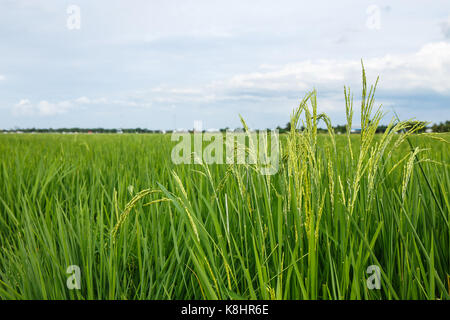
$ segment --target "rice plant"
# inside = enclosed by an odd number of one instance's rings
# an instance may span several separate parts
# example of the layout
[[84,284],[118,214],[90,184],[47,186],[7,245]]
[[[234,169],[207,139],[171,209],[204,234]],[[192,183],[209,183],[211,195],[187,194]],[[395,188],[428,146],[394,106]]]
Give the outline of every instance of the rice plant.
[[[376,129],[386,115],[375,103],[376,84],[368,88],[363,67],[361,107],[361,134],[350,134],[354,116],[353,96],[349,88],[344,88],[347,122],[347,135],[335,135],[329,116],[319,112],[317,91],[308,92],[291,116],[291,131],[280,139],[281,160],[278,172],[273,175],[262,175],[258,161],[253,164],[173,164],[170,157],[173,145],[169,135],[5,135],[0,138],[0,298],[5,299],[403,299],[449,299],[450,273],[449,192],[450,188],[448,134],[433,135],[416,133],[422,128],[420,123],[391,119],[385,133],[376,135]],[[81,269],[81,290],[68,290],[66,268],[75,264]],[[367,284],[369,266],[377,266],[381,274],[381,289],[370,289]],[[256,157],[248,146],[236,146],[249,157]],[[242,118],[243,127],[251,143],[250,131]],[[317,133],[320,126],[328,127],[328,134]]]

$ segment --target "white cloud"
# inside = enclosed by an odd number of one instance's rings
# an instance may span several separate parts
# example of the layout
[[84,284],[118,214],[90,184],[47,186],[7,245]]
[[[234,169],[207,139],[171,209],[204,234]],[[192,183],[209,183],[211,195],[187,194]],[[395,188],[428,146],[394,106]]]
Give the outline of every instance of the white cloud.
[[28,99],[22,99],[13,107],[12,112],[15,115],[33,115],[34,113],[34,107]]
[[[263,71],[237,75],[225,82],[213,84],[217,87],[222,87],[230,89],[247,89],[265,91],[303,91],[311,89],[341,91],[344,84],[359,87],[361,82],[361,64],[359,60],[308,60],[276,67],[265,65]],[[379,58],[370,58],[364,60],[366,71],[371,78],[380,73],[381,85],[384,90],[392,90],[398,92],[409,92],[417,90],[432,91],[442,94],[448,94],[450,90],[450,43],[443,42],[425,44],[418,52],[410,54],[389,54]]]
[[[157,87],[146,93],[151,96],[152,101],[159,103],[181,103],[185,102],[206,103],[221,101],[248,101],[263,102],[271,100],[294,99],[301,98],[306,92],[315,88],[320,92],[332,96],[334,101],[341,100],[344,85],[350,86],[354,90],[360,91],[361,85],[361,61],[357,59],[338,60],[334,59],[321,59],[317,60],[308,60],[282,65],[261,65],[258,71],[235,75],[223,81],[214,81],[206,85],[195,88],[179,88]],[[386,92],[392,92],[400,96],[423,92],[432,92],[444,95],[450,95],[450,43],[444,42],[426,44],[416,52],[405,54],[388,54],[381,57],[364,59],[364,63],[369,83],[373,83],[377,75],[381,75],[379,87]],[[329,110],[335,109],[330,99],[327,103]]]
[[159,86],[151,89],[151,92],[167,94],[174,94],[189,95],[193,95],[200,94],[203,92],[199,89],[195,88],[168,88],[163,86]]
[[76,99],[75,98],[75,102],[82,104],[88,104],[92,101],[87,97],[83,96],[81,97],[80,97]]
[[72,103],[68,101],[64,101],[55,103],[51,103],[47,101],[43,100],[38,103],[36,107],[37,111],[38,114],[46,116],[50,116],[60,114],[66,113],[72,106]]
[[0,76],[0,81],[2,81],[6,79],[5,76],[1,75]]
[[[84,96],[69,101],[51,102],[44,100],[36,104],[24,99],[13,107],[13,115],[34,115],[51,116],[65,113],[76,108],[81,108],[102,106],[139,108],[162,107],[166,105],[185,104],[202,106],[203,110],[205,106],[211,107],[215,103],[230,103],[234,105],[250,102],[257,103],[259,112],[275,112],[272,108],[285,112],[284,108],[290,108],[294,101],[300,98],[308,91],[316,88],[321,96],[319,105],[322,111],[337,112],[344,107],[342,89],[346,84],[359,93],[361,86],[361,62],[357,59],[319,59],[315,60],[306,60],[283,65],[264,64],[254,72],[237,74],[222,81],[214,81],[203,85],[184,87],[171,87],[163,85],[117,98],[92,98]],[[381,77],[380,88],[387,93],[392,92],[394,97],[409,96],[413,93],[433,93],[445,96],[450,96],[450,43],[446,42],[428,43],[415,52],[406,54],[388,54],[380,57],[364,59],[364,63],[370,84],[374,81],[377,75]],[[385,104],[390,104],[390,99],[383,99]]]
[[150,107],[152,103],[146,102],[138,102],[131,99],[109,99],[104,97],[92,99],[85,96],[83,96],[74,100],[74,103],[82,105],[114,105],[118,106],[135,107]]
[[33,104],[30,100],[26,99],[21,99],[17,104],[13,106],[12,110],[12,114],[16,116],[33,116],[37,115],[44,116],[49,116],[66,113],[70,109],[74,106],[70,101],[64,101],[53,103],[43,100],[37,103],[38,104]]
[[35,104],[27,99],[20,100],[17,104],[12,107],[12,114],[16,116],[52,116],[66,113],[77,107],[85,109],[85,105],[112,105],[120,107],[126,107],[147,108],[151,107],[151,102],[138,102],[128,99],[119,99],[95,98],[94,99],[84,96],[75,99],[55,102],[50,102],[46,100],[43,100]]
[[106,97],[92,99],[85,96],[83,96],[74,100],[74,103],[79,104],[105,104],[110,103]]

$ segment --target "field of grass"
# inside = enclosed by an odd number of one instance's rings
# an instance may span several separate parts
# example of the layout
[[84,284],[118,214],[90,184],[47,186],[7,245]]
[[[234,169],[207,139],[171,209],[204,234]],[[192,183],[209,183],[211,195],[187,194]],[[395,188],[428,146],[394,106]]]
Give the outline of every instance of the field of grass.
[[[12,134],[0,136],[0,299],[449,299],[450,250],[449,221],[450,161],[449,134],[419,135],[407,131],[404,123],[395,124],[385,135],[373,133],[380,115],[372,110],[371,93],[363,104],[362,135],[317,135],[316,122],[328,118],[316,114],[315,96],[312,92],[290,118],[294,126],[302,119],[306,129],[301,132],[294,130],[281,137],[281,165],[275,175],[261,175],[257,165],[175,165],[171,160],[172,143],[169,135],[100,135]],[[78,265],[81,270],[81,290],[69,290],[66,285],[69,265]],[[369,290],[366,284],[369,265],[379,266],[381,273],[381,289]],[[347,112],[350,120],[352,111],[351,101],[347,96]]]

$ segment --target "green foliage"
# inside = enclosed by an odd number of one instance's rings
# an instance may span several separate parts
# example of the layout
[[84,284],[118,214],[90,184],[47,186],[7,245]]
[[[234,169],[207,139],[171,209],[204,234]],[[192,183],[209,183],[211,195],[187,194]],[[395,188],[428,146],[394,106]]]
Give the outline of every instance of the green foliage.
[[440,124],[434,124],[431,129],[432,129],[433,132],[450,132],[450,121],[447,120],[447,121],[439,123]]
[[[376,134],[382,115],[380,109],[374,108],[375,86],[368,89],[363,77],[362,134],[336,135],[326,114],[319,114],[315,91],[308,94],[291,116],[289,132],[281,138],[282,158],[279,171],[271,176],[261,175],[257,165],[174,165],[170,158],[173,145],[169,135],[106,134],[102,135],[0,135],[0,299],[449,299],[448,280],[450,260],[449,199],[450,188],[448,134],[412,134],[422,128],[421,124],[410,126],[409,122],[391,122],[383,134]],[[66,269],[70,264],[81,267],[81,290],[68,290]],[[366,285],[368,265],[379,265],[382,276],[380,290],[369,290]],[[351,129],[353,106],[350,91],[346,89],[347,118]],[[328,129],[327,134],[319,134],[318,123],[323,123]]]

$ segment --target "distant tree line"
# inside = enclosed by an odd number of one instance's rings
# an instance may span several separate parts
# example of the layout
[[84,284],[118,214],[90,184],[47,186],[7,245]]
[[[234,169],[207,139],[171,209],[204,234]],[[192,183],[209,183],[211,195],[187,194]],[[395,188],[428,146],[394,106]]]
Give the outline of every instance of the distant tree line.
[[162,133],[162,130],[153,130],[142,128],[133,128],[119,129],[97,128],[59,128],[55,129],[51,128],[27,128],[25,129],[19,128],[8,130],[0,130],[0,132],[8,132],[39,133]]
[[[450,132],[450,121],[446,121],[445,123],[435,124],[431,127],[427,127],[427,122],[423,121],[410,121],[406,129],[409,129],[417,125],[422,125],[424,128],[417,130],[417,133],[423,133],[428,129],[432,129],[432,132]],[[340,134],[345,134],[347,131],[347,125],[338,125],[333,127],[335,133]],[[289,121],[284,128],[278,126],[277,128],[280,133],[288,133],[291,129],[291,125]],[[376,133],[384,133],[387,129],[387,125],[379,125],[376,130]],[[317,128],[318,132],[325,133],[329,130],[322,128]],[[305,129],[302,125],[302,127],[298,129],[301,131]],[[355,132],[359,132],[358,128]]]
[[[59,128],[55,129],[49,128],[29,128],[25,129],[17,128],[9,130],[0,130],[0,132],[12,132],[35,133],[105,133],[109,134],[120,133],[137,133],[141,134],[156,133],[172,133],[173,130],[154,130],[143,128],[108,129],[106,128],[79,128],[75,127],[73,128]],[[431,127],[425,125],[428,123],[421,121],[410,121],[409,128],[420,124],[426,126],[422,129],[417,131],[419,133],[424,132],[428,129],[430,129],[434,132],[450,132],[450,121],[447,121],[432,125]],[[291,123],[289,122],[283,127],[278,126],[276,129],[281,133],[286,133],[291,131]],[[345,134],[347,129],[346,125],[338,125],[333,128],[336,133]],[[376,133],[383,133],[387,130],[387,125],[381,125],[377,127]],[[318,128],[318,132],[326,133],[328,129]],[[230,129],[228,127],[218,130],[221,132],[225,132]],[[300,131],[304,130],[304,127],[300,127]],[[193,132],[193,130],[188,130],[188,132]],[[235,129],[239,131],[243,129]]]
[[433,124],[433,126],[431,128],[433,132],[450,132],[450,121],[447,120],[447,121],[439,123],[440,124]]

